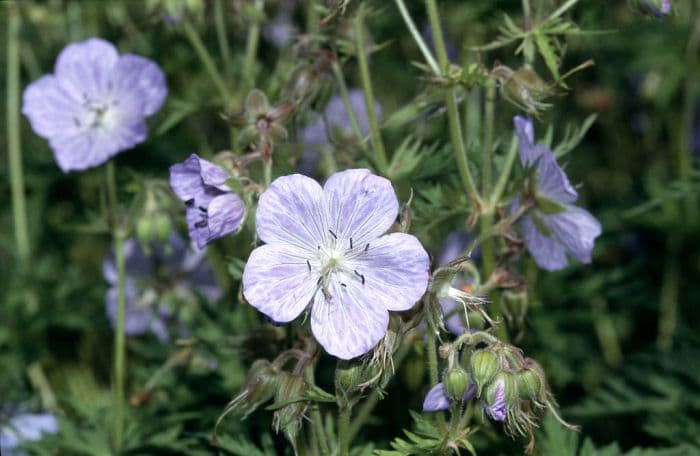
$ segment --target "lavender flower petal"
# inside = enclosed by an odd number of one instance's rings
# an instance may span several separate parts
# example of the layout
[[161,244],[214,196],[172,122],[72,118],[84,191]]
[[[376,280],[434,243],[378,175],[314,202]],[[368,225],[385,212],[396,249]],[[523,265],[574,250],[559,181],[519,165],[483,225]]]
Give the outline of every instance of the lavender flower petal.
[[167,87],[164,74],[158,65],[152,61],[137,55],[125,54],[119,60],[116,65],[113,79],[116,85],[114,88],[115,92],[125,95],[136,95],[142,104],[141,108],[143,115],[148,116],[155,114],[162,106],[167,96]]
[[364,274],[367,298],[382,303],[389,311],[402,311],[410,309],[422,296],[428,284],[430,261],[427,253],[415,236],[402,233],[393,233],[381,237],[370,244],[365,255],[359,257],[357,261],[357,269]]
[[[125,334],[129,336],[135,336],[144,334],[150,327],[154,318],[153,308],[148,307],[143,307],[138,305],[139,295],[139,291],[135,284],[132,280],[127,280],[125,284]],[[116,327],[117,303],[117,298],[118,290],[116,286],[108,289],[105,299],[107,317],[112,327]]]
[[432,412],[446,410],[451,406],[452,400],[447,395],[443,383],[441,382],[431,388],[424,399],[423,406],[423,412]]
[[246,265],[242,279],[244,296],[248,302],[275,322],[284,323],[295,319],[310,303],[318,288],[315,277],[310,279],[311,272],[305,259],[305,252],[289,245],[269,244],[256,248],[251,254]]
[[557,238],[566,248],[569,253],[578,261],[582,263],[587,264],[591,262],[591,256],[595,240],[602,232],[601,226],[598,220],[592,216],[589,212],[581,208],[573,206],[569,206],[565,211],[549,216],[546,222]]
[[341,359],[351,359],[366,353],[372,349],[385,335],[389,320],[389,314],[386,308],[373,299],[373,294],[367,292],[359,281],[348,281],[349,283],[331,281],[327,286],[330,299],[326,298],[322,292],[316,293],[311,313],[311,326],[314,336],[329,354]]
[[38,441],[42,438],[44,434],[54,434],[58,432],[59,428],[57,419],[53,414],[47,413],[25,413],[14,416],[10,421],[9,425],[5,428],[0,429],[0,449],[3,453],[14,454],[11,450],[15,448],[23,441]]
[[267,243],[278,242],[296,247],[302,250],[316,250],[317,246],[321,244],[324,239],[329,237],[325,201],[323,190],[317,182],[303,175],[296,174],[277,178],[260,197],[256,218],[256,227],[259,238]]
[[387,231],[395,221],[398,214],[398,201],[390,181],[385,178],[374,175],[367,169],[354,169],[336,173],[329,178],[324,187],[324,193],[328,200],[328,211],[332,216],[329,222],[329,227],[340,239],[352,239],[358,245],[364,245]]
[[55,65],[55,75],[63,87],[74,100],[95,99],[101,98],[108,89],[111,81],[110,76],[120,58],[116,48],[110,43],[98,38],[92,38],[81,42],[69,44],[60,52]]
[[508,411],[506,402],[504,381],[500,380],[497,384],[491,404],[484,403],[484,409],[489,417],[496,421],[502,422],[506,420]]
[[240,227],[245,214],[245,205],[238,195],[231,193],[226,193],[213,198],[206,209],[206,217],[199,207],[188,209],[186,217],[190,235],[200,250],[207,244],[219,238],[237,231]]
[[544,270],[551,271],[562,269],[568,266],[565,247],[550,235],[543,233],[535,223],[531,217],[524,217],[519,224],[528,250],[533,257],[538,266]]

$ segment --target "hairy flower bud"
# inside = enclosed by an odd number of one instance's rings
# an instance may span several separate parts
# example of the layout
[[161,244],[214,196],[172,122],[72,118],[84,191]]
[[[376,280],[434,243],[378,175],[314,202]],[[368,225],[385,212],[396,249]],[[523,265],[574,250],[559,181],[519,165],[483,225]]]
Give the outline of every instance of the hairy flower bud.
[[[275,411],[273,418],[273,425],[276,432],[282,430],[288,440],[294,445],[297,435],[302,425],[301,421],[307,408],[307,404],[304,400],[290,404]],[[308,384],[300,375],[283,374],[275,399],[276,403],[287,401],[298,398],[310,388]]]
[[470,368],[472,373],[472,377],[477,387],[477,396],[481,397],[483,387],[491,383],[501,369],[501,364],[497,355],[490,350],[482,349],[474,352],[470,359]]
[[663,17],[670,13],[671,9],[671,0],[629,0],[628,3],[633,10],[646,15],[652,15],[658,17]]
[[541,402],[545,393],[542,379],[538,373],[531,369],[523,369],[516,374],[517,385],[520,398],[527,400],[531,400],[535,402]]
[[466,370],[458,366],[447,370],[443,376],[443,383],[448,396],[455,401],[460,401],[464,396],[470,383],[469,375]]
[[251,412],[261,404],[271,399],[275,394],[278,387],[279,375],[273,365],[268,360],[259,359],[254,362],[250,368],[246,382],[247,402],[253,406],[253,409],[246,412],[246,415]]
[[531,68],[521,68],[515,71],[503,65],[499,65],[493,69],[493,74],[499,81],[502,95],[506,100],[529,113],[535,113],[543,111],[551,107],[551,104],[542,102],[547,98],[551,97],[554,93],[552,86],[543,80]]

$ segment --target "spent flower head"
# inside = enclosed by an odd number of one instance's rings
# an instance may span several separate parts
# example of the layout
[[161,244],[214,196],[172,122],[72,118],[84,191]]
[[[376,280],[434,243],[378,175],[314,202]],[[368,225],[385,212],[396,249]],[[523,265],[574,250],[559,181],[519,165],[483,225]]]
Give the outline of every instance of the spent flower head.
[[[521,220],[520,227],[527,248],[541,268],[552,271],[564,268],[568,265],[567,253],[582,263],[590,263],[595,240],[602,232],[601,226],[597,219],[584,209],[573,205],[578,198],[578,194],[557,162],[551,150],[545,146],[534,143],[534,132],[532,119],[516,115],[514,122],[519,142],[519,151],[521,164],[526,170],[530,170],[535,179],[534,194],[528,196],[534,206]],[[512,213],[518,210],[523,203],[522,197],[517,197],[511,208]]]
[[342,359],[350,359],[367,353],[385,336],[389,321],[389,311],[409,310],[421,297],[427,288],[429,276],[429,257],[416,237],[403,233],[384,234],[394,222],[398,213],[398,201],[390,182],[364,169],[353,169],[333,174],[323,187],[310,178],[298,174],[277,178],[261,196],[256,216],[256,225],[259,238],[266,243],[252,252],[243,272],[243,294],[251,304],[274,321],[281,323],[292,321],[311,305],[311,328],[316,338],[329,354]]
[[186,161],[170,166],[170,184],[174,192],[186,204],[186,219],[190,236],[200,250],[207,244],[219,238],[235,232],[241,227],[246,213],[245,204],[226,182],[233,177],[217,165],[192,154]]
[[57,58],[54,74],[44,76],[30,84],[24,91],[22,112],[27,116],[34,131],[40,136],[48,139],[58,165],[64,172],[87,169],[102,164],[111,157],[144,141],[148,135],[145,118],[157,112],[166,98],[167,90],[164,74],[156,63],[148,59],[130,54],[120,55],[112,44],[99,38],[92,38],[85,41],[70,44],[63,49]]

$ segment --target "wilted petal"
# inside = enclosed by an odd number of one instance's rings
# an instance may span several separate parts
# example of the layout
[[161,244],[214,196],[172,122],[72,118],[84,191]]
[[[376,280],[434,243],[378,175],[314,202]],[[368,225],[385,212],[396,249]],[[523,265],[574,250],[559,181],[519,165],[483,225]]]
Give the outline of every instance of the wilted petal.
[[581,208],[573,206],[568,206],[566,210],[562,212],[548,216],[546,222],[557,238],[566,248],[571,255],[577,260],[582,263],[590,263],[595,240],[601,233],[602,229],[599,221],[588,212]]
[[415,236],[402,233],[393,233],[381,237],[371,242],[369,246],[359,257],[357,261],[357,269],[365,278],[365,296],[371,302],[382,303],[388,310],[401,311],[410,309],[424,294],[428,284],[430,262],[428,254]]
[[452,401],[447,395],[443,383],[441,382],[431,388],[424,399],[423,406],[423,412],[432,412],[445,410],[449,408],[452,402]]
[[248,302],[275,322],[288,322],[294,319],[308,306],[317,290],[318,275],[311,272],[308,267],[307,258],[304,251],[293,247],[268,244],[256,248],[251,254],[245,267],[242,279],[244,296]]
[[99,99],[110,91],[111,78],[119,57],[117,50],[110,42],[97,38],[92,38],[82,42],[70,44],[64,48],[57,58],[55,69],[55,74],[65,89],[75,99],[80,100],[84,98]]
[[130,54],[126,54],[119,58],[111,78],[114,83],[113,91],[118,95],[132,97],[138,97],[142,106],[141,110],[142,115],[149,116],[157,112],[164,102],[168,92],[164,74],[158,65],[146,58]]
[[368,169],[352,169],[333,174],[324,185],[324,192],[328,201],[329,227],[338,237],[345,239],[353,238],[357,245],[361,245],[380,236],[388,230],[394,222],[398,214],[398,200],[390,181],[385,178],[372,174]]
[[279,242],[303,249],[314,251],[324,238],[329,237],[324,195],[320,185],[314,180],[299,174],[277,178],[260,197],[256,217],[256,228],[259,237],[266,243]]
[[328,353],[341,359],[351,359],[369,352],[386,334],[389,320],[389,315],[384,305],[371,299],[371,295],[366,294],[359,281],[351,281],[343,286],[339,281],[331,281],[328,285],[329,300],[320,290],[316,295],[311,312],[311,327],[315,337]]

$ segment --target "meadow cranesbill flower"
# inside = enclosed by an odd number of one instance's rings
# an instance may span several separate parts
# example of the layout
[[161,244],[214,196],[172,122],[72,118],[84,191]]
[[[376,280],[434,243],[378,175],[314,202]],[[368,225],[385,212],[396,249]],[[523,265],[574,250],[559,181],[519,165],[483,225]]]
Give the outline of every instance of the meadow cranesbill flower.
[[232,178],[229,174],[217,165],[192,154],[186,161],[170,166],[170,184],[174,192],[186,204],[186,219],[190,236],[199,249],[216,239],[237,231],[241,227],[246,211],[245,204],[241,199],[227,184],[227,180]]
[[298,174],[277,178],[261,196],[256,217],[256,225],[259,238],[266,243],[252,251],[243,275],[243,294],[251,304],[275,322],[282,323],[292,321],[311,305],[311,328],[316,338],[329,354],[342,359],[354,358],[370,351],[387,332],[390,311],[409,310],[427,289],[429,274],[429,257],[416,237],[403,233],[384,234],[394,222],[398,214],[398,201],[390,181],[365,169],[352,169],[333,174],[323,187],[310,178]]
[[44,434],[55,434],[59,431],[58,422],[53,414],[49,413],[22,413],[11,418],[8,424],[0,429],[0,453],[4,456],[10,456],[24,454],[16,450],[19,445],[24,441],[40,441]]
[[[573,206],[579,196],[558,164],[552,151],[543,145],[534,144],[534,132],[532,120],[521,116],[515,116],[514,123],[519,142],[519,153],[522,166],[528,170],[533,169],[536,180],[536,188],[534,198],[534,208],[528,211],[521,221],[520,226],[526,246],[538,265],[543,269],[552,271],[564,268],[568,265],[567,253],[582,263],[590,263],[595,239],[601,234],[601,226],[597,219],[584,209]],[[511,210],[515,211],[520,207],[521,201],[519,196],[514,202]]]
[[167,95],[165,78],[159,66],[151,60],[131,54],[120,55],[112,44],[102,39],[92,38],[82,42],[70,44],[63,49],[57,58],[54,74],[44,76],[30,84],[24,92],[22,112],[27,116],[33,129],[38,135],[48,139],[59,167],[65,172],[90,168],[102,164],[111,157],[144,141],[147,136],[146,118],[159,110]]
[[[169,341],[168,322],[173,320],[178,305],[190,305],[198,299],[192,291],[196,290],[209,300],[214,301],[221,297],[222,292],[216,283],[214,272],[206,261],[204,250],[195,250],[189,247],[179,235],[171,233],[168,243],[154,243],[148,254],[134,238],[125,241],[124,246],[126,279],[125,284],[125,332],[129,337],[151,332],[162,342]],[[110,252],[103,264],[103,274],[110,287],[105,295],[106,312],[111,325],[116,323],[117,301],[117,273],[114,255]]]
[[[449,396],[446,390],[444,383],[440,382],[431,388],[426,395],[423,405],[423,412],[432,412],[446,410],[451,406],[454,401]],[[476,396],[476,386],[472,381],[466,390],[462,399],[462,402],[466,402],[472,399]]]

